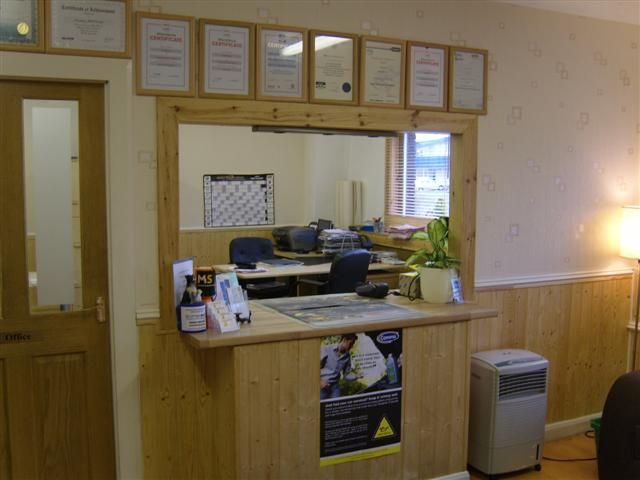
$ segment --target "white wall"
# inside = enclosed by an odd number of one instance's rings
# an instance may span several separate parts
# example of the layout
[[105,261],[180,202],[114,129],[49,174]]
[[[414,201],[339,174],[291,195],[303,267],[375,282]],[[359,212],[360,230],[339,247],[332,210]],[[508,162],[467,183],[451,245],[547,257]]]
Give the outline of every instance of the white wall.
[[180,182],[180,227],[185,229],[192,228],[203,228],[203,174],[274,174],[275,182],[275,224],[298,224],[304,217],[304,206],[306,195],[303,184],[298,180],[304,177],[304,158],[305,152],[303,135],[264,133],[251,132],[251,128],[235,126],[231,127],[198,125],[181,125],[180,130],[179,148],[180,164],[179,174]]
[[[488,115],[480,117],[478,170],[476,284],[485,285],[613,271],[631,266],[617,256],[617,226],[619,205],[638,202],[639,63],[640,27],[486,1],[460,0],[453,2],[401,0],[390,2],[345,0],[273,1],[233,1],[145,0],[145,9],[204,17],[242,20],[257,23],[274,23],[484,48],[489,50]],[[140,192],[144,203],[155,196],[154,190]],[[143,272],[156,267],[141,266]]]
[[370,220],[374,217],[382,217],[384,213],[384,198],[385,138],[352,137],[348,146],[348,164],[347,180],[361,180],[363,188],[363,220]]
[[304,225],[319,218],[336,219],[336,183],[340,180],[360,180],[363,184],[363,209],[366,219],[382,215],[384,199],[379,193],[384,191],[384,139],[376,138],[331,135],[286,133],[282,134],[252,132],[250,127],[194,125],[180,125],[180,164],[179,168],[180,188],[180,229],[203,229],[203,195],[202,176],[206,174],[254,174],[273,173],[275,177],[275,201],[276,225]]

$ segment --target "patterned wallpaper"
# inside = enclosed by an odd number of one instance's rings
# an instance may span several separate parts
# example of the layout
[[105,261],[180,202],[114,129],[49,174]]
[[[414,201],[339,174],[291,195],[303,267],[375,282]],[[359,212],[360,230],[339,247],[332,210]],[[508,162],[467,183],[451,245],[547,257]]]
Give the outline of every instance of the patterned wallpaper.
[[481,285],[546,278],[624,268],[631,265],[617,256],[617,225],[620,205],[638,202],[640,112],[639,79],[640,27],[481,0],[385,1],[381,0],[199,1],[138,0],[135,8],[205,17],[290,25],[476,47],[490,50],[488,114],[480,119],[479,137],[476,284]]

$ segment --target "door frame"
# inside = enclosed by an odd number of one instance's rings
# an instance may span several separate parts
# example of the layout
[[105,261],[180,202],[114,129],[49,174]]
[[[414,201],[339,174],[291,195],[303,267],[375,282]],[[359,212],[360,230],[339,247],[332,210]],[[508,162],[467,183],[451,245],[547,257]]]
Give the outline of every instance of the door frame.
[[[136,326],[135,281],[135,207],[136,192],[134,188],[135,170],[132,129],[133,92],[130,60],[86,58],[10,52],[0,52],[0,77],[15,79],[52,81],[105,82],[105,114],[107,209],[107,221],[110,305],[111,318],[110,327],[115,440],[116,446],[116,466],[119,478],[143,478],[139,387],[138,331]],[[149,212],[154,220],[156,212]]]

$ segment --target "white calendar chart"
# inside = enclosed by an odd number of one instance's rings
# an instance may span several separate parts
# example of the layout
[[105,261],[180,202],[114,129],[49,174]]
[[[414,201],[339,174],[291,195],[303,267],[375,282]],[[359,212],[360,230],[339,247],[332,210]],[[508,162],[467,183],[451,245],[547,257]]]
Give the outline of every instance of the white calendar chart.
[[274,204],[274,174],[257,174],[255,175],[203,175],[204,208],[204,228],[230,226],[275,225]]

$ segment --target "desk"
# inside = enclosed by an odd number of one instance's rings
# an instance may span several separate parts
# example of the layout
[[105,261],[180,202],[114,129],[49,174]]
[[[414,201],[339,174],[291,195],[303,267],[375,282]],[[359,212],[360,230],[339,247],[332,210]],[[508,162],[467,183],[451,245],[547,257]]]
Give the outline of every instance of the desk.
[[[236,272],[239,279],[243,280],[247,280],[263,278],[286,277],[293,277],[309,275],[320,275],[329,273],[331,265],[330,260],[326,263],[313,265],[273,266],[258,263],[258,267],[262,268],[266,271],[252,272]],[[369,272],[386,271],[406,271],[406,266],[403,264],[373,263],[369,265]],[[234,264],[225,264],[223,265],[214,265],[213,267],[216,272],[232,272],[236,269]]]
[[[251,324],[243,325],[239,331],[221,335],[212,331],[182,335],[183,340],[197,350],[202,367],[198,370],[203,393],[190,403],[197,412],[195,425],[202,425],[202,438],[209,438],[209,442],[195,442],[193,448],[204,451],[213,471],[226,473],[220,478],[256,479],[278,478],[320,480],[336,480],[348,478],[397,480],[440,477],[466,478],[470,356],[469,324],[471,319],[493,317],[498,312],[477,305],[429,304],[420,300],[413,302],[404,297],[388,297],[385,302],[418,310],[422,316],[408,320],[387,320],[321,328],[313,327],[264,307],[258,302],[250,302],[253,315]],[[403,327],[403,369],[402,444],[401,453],[328,467],[320,468],[320,410],[319,365],[321,336]]]

